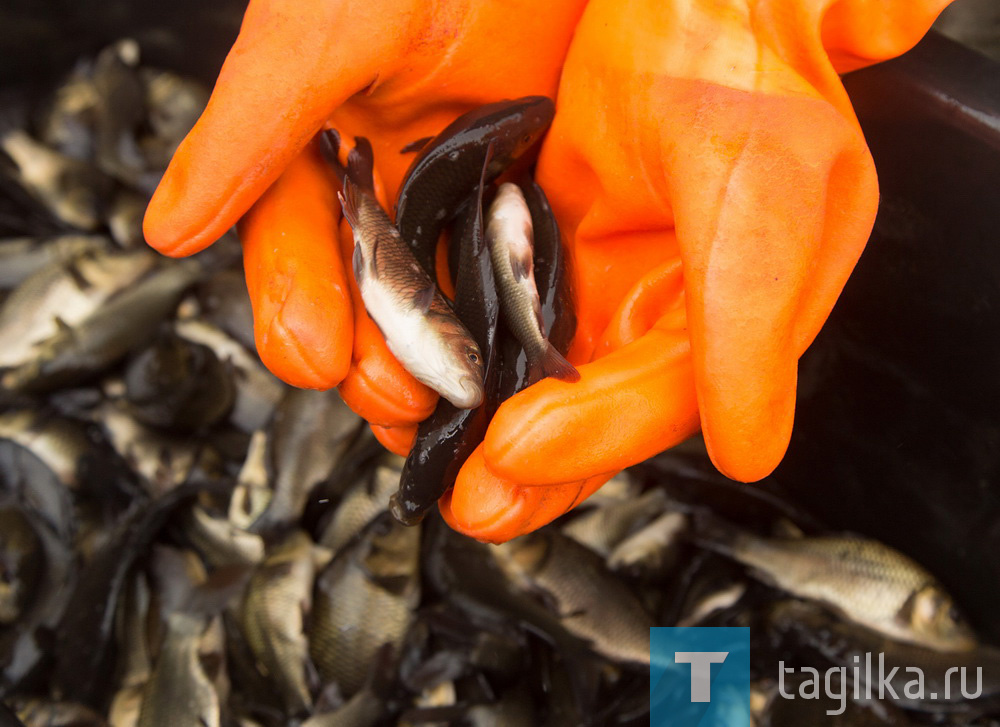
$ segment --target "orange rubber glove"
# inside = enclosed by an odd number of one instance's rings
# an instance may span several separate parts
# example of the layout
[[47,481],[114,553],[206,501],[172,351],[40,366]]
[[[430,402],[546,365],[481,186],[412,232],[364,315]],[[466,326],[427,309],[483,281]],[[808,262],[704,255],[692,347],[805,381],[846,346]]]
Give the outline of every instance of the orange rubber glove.
[[821,326],[868,238],[878,198],[874,169],[837,73],[902,53],[919,39],[948,0],[591,0],[581,18],[582,0],[537,4],[492,0],[425,7],[424,3],[254,0],[203,118],[179,149],[146,214],[148,242],[167,254],[184,255],[203,249],[250,209],[240,226],[260,356],[274,372],[292,384],[324,389],[340,382],[344,399],[370,421],[379,439],[398,452],[412,443],[413,426],[432,410],[436,397],[399,367],[360,305],[355,286],[342,261],[352,242],[343,222],[338,252],[335,184],[307,143],[324,124],[372,139],[385,199],[392,199],[410,159],[398,150],[414,139],[434,134],[459,114],[483,102],[559,91],[555,123],[543,147],[537,175],[571,243],[580,327],[570,355],[583,377],[576,385],[546,379],[504,403],[441,509],[452,526],[482,539],[501,541],[541,526],[580,502],[615,472],[677,443],[702,426],[714,462],[729,476],[750,481],[768,474],[783,456],[791,429],[797,360]]
[[544,144],[536,175],[569,239],[575,265],[578,327],[570,357],[582,376],[578,384],[546,379],[502,403],[481,446],[468,461],[440,507],[451,526],[481,539],[500,542],[542,526],[580,502],[618,471],[681,442],[701,428],[713,463],[733,480],[755,481],[769,474],[781,460],[789,442],[794,412],[797,361],[823,325],[869,236],[879,199],[874,165],[838,74],[903,52],[917,42],[948,2],[939,0],[590,0],[574,36],[561,78],[555,121]]

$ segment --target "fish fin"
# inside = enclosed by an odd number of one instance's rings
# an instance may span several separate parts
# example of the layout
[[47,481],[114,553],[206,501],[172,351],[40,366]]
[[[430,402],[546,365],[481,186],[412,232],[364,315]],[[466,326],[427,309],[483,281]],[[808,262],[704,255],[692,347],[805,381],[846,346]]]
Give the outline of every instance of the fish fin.
[[351,150],[348,156],[347,173],[347,179],[364,191],[374,193],[374,178],[373,174],[374,158],[371,144],[366,137],[356,137],[356,143],[355,148]]
[[435,293],[435,287],[432,285],[416,292],[413,297],[412,301],[414,306],[419,312],[424,313],[428,312],[433,301]]
[[338,199],[340,200],[344,215],[353,229],[357,229],[359,220],[358,197],[358,190],[355,184],[348,177],[344,182],[343,191],[338,193]]
[[319,145],[322,156],[329,165],[340,182],[343,186],[347,172],[346,169],[339,159],[339,152],[341,144],[341,140],[339,132],[335,129],[328,129],[323,131],[319,135]]
[[61,333],[70,336],[74,334],[73,328],[68,324],[65,321],[60,315],[55,315],[53,319],[57,329]]
[[355,244],[352,257],[352,263],[354,276],[358,285],[361,286],[364,278],[364,260],[360,245]]
[[418,152],[426,146],[434,137],[431,136],[427,136],[411,142],[405,146],[399,152],[403,154]]
[[579,381],[580,375],[576,368],[566,360],[550,342],[546,341],[542,355],[536,360],[529,362],[530,376],[532,380],[537,381],[547,377],[551,377],[570,382]]
[[516,256],[512,251],[509,256],[512,272],[516,282],[526,279],[532,275],[532,267],[530,259],[527,260],[520,256]]

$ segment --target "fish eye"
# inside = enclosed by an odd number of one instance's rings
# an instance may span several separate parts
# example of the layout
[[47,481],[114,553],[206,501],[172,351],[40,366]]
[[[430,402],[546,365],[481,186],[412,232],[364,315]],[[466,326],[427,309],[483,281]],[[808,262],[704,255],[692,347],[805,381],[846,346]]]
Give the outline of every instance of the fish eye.
[[527,144],[530,143],[531,139],[531,135],[526,135],[522,138],[523,143]]
[[480,361],[480,356],[476,351],[470,350],[467,352],[467,356],[470,362],[477,365]]

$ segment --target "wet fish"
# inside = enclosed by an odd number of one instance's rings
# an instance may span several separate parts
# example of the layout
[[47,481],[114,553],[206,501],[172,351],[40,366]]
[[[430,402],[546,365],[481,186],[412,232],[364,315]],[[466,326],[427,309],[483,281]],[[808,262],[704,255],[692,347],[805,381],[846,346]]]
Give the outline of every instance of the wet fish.
[[[25,603],[11,626],[0,629],[0,694],[5,694],[33,671],[50,652],[48,635],[63,615],[70,600],[70,591],[76,579],[75,556],[73,545],[77,522],[70,494],[51,470],[37,457],[25,448],[7,440],[0,440],[0,495],[7,511],[8,538],[7,547],[16,546],[5,555],[13,556],[6,565],[10,577],[19,565],[31,566],[36,557],[42,567],[31,573],[16,573],[27,580],[16,586],[10,596],[19,601],[22,588],[30,590],[30,603]],[[22,531],[15,537],[14,529]]]
[[244,461],[236,480],[236,484],[229,502],[228,520],[236,527],[246,530],[257,520],[264,511],[271,498],[271,490],[269,486],[270,476],[267,460],[268,439],[266,431],[260,430],[251,435]]
[[[221,720],[221,708],[219,696],[200,659],[200,642],[209,625],[209,616],[187,607],[185,591],[198,582],[192,579],[199,577],[196,559],[188,559],[193,571],[191,577],[193,582],[185,584],[163,583],[160,589],[165,595],[165,631],[153,669],[143,691],[138,727],[178,727],[182,725],[196,725],[200,727],[219,727]],[[161,574],[158,579],[166,580]]]
[[207,104],[210,91],[198,81],[181,76],[168,70],[149,68],[142,68],[139,73],[144,87],[148,121],[154,138],[162,140],[168,144],[169,157],[194,125]]
[[42,544],[33,527],[20,508],[11,504],[0,504],[0,626],[9,627],[16,622],[29,604],[45,565]]
[[38,122],[39,138],[46,145],[61,153],[76,159],[88,161],[94,159],[95,145],[96,106],[99,102],[98,92],[93,83],[93,59],[81,59],[55,90],[50,102],[46,104]]
[[255,350],[253,315],[245,277],[242,270],[223,270],[214,274],[197,288],[198,299],[201,309],[199,317],[220,328],[249,350]]
[[66,487],[75,488],[81,484],[81,470],[85,460],[93,453],[93,444],[80,424],[72,420],[34,410],[12,410],[0,414],[0,438],[8,439],[17,443],[29,450],[49,467]]
[[310,492],[316,484],[328,477],[358,433],[362,422],[343,401],[336,389],[325,392],[295,389],[289,389],[279,406],[272,425],[270,457],[274,474],[273,494],[267,508],[251,528],[256,532],[280,531],[300,519]]
[[644,665],[649,663],[649,629],[656,624],[629,589],[606,569],[602,559],[584,546],[552,529],[547,529],[522,536],[491,550],[498,564],[512,580],[526,590],[544,594],[565,627],[579,637],[590,641],[593,649],[608,658],[619,662]]
[[160,334],[150,347],[137,354],[129,363],[124,375],[125,397],[134,416],[144,424],[169,430],[192,431],[209,427],[224,418],[230,412],[235,400],[234,374],[230,365],[222,363],[209,347],[183,339],[170,329]]
[[388,464],[379,465],[370,475],[361,478],[346,492],[323,531],[320,544],[336,553],[381,513],[387,510],[390,495],[398,489],[402,459],[391,455]]
[[21,725],[25,727],[105,727],[106,723],[97,712],[84,705],[72,702],[56,701],[36,698],[13,702],[21,721],[4,723],[0,722],[5,727],[9,725]]
[[229,420],[242,431],[251,432],[261,429],[268,424],[285,391],[285,387],[239,342],[218,327],[200,319],[177,320],[173,326],[178,335],[190,341],[208,346],[220,361],[231,364],[235,370],[236,397]]
[[508,328],[523,346],[527,355],[529,379],[533,381],[549,376],[569,381],[579,381],[579,373],[544,336],[540,301],[533,270],[533,238],[531,214],[520,188],[516,184],[506,183],[501,185],[488,213],[486,235],[500,297],[503,316]]
[[180,530],[199,553],[207,565],[214,568],[243,565],[250,566],[260,563],[264,559],[265,549],[263,539],[258,535],[240,528],[226,518],[216,516],[200,505],[193,505],[182,518]]
[[532,96],[483,105],[459,117],[423,147],[408,169],[398,193],[395,218],[401,237],[411,248],[419,263],[431,278],[435,280],[435,256],[440,234],[478,182],[487,157],[487,149],[492,145],[491,159],[486,169],[485,184],[492,182],[517,159],[533,148],[548,128],[554,115],[554,103],[546,97]]
[[317,580],[309,635],[310,653],[324,681],[334,681],[345,695],[353,695],[361,689],[367,676],[367,667],[384,644],[399,645],[412,622],[421,591],[419,561],[421,528],[401,526],[385,513],[371,523],[353,544],[344,550],[326,567]]
[[98,228],[103,218],[102,208],[112,181],[97,169],[86,162],[66,156],[45,146],[20,129],[10,129],[0,134],[0,147],[14,162],[17,168],[17,181],[51,212],[56,219],[65,224],[81,230],[91,231]]
[[274,548],[253,575],[246,590],[240,611],[242,629],[257,661],[258,667],[281,696],[288,716],[302,715],[312,707],[311,682],[315,682],[304,628],[311,609],[313,585],[317,568],[322,566],[322,557],[309,536],[301,531],[294,531]]
[[[397,231],[375,198],[373,186],[373,158],[370,143],[360,136],[348,159],[348,167],[343,176],[343,192],[339,194],[344,213],[354,232],[353,269],[366,309],[385,337],[388,347],[405,368],[420,381],[437,391],[457,408],[474,408],[483,401],[483,356],[473,337],[454,313],[426,272],[421,269]],[[325,131],[326,156],[339,174],[336,163],[338,140]]]
[[80,324],[117,293],[124,290],[153,268],[156,257],[145,251],[124,254],[111,252],[84,252],[67,260],[55,260],[26,279],[11,293],[0,310],[0,367],[13,367],[25,364],[36,356],[40,345],[66,328]]
[[390,500],[391,513],[403,524],[418,523],[444,493],[453,486],[461,466],[483,439],[490,420],[499,404],[498,396],[499,380],[497,342],[499,318],[499,302],[483,227],[483,200],[486,172],[491,156],[487,154],[477,187],[455,229],[455,241],[461,248],[455,303],[456,314],[473,336],[484,358],[483,403],[474,409],[459,409],[447,401],[439,402],[433,414],[418,426],[417,438],[403,467],[398,490]]
[[688,523],[687,516],[677,511],[667,511],[644,527],[619,542],[607,555],[607,563],[609,568],[615,571],[644,576],[648,578],[664,573],[675,561],[679,544],[687,529]]
[[562,533],[600,555],[605,557],[630,534],[638,530],[661,512],[666,504],[666,498],[662,490],[652,489],[635,498],[589,510],[580,514],[560,529]]
[[0,290],[6,290],[15,288],[36,272],[52,263],[63,263],[87,253],[96,253],[110,250],[112,240],[102,235],[74,235],[50,237],[19,237],[0,240]]
[[5,388],[36,392],[82,383],[100,373],[134,349],[142,346],[155,335],[158,324],[173,311],[183,291],[197,280],[201,273],[200,265],[191,261],[182,261],[163,268],[116,296],[73,329],[64,328],[39,346],[37,357],[7,372],[0,380]]
[[849,619],[898,640],[942,651],[964,651],[975,648],[976,638],[943,586],[921,566],[906,556],[877,541],[852,535],[841,535],[792,539],[763,538],[712,517],[695,517],[697,542],[749,566],[752,573],[769,584],[794,595],[821,603]]
[[142,230],[142,223],[148,201],[146,196],[127,189],[119,189],[112,200],[106,216],[107,225],[112,237],[117,244],[124,248],[135,248],[144,244],[144,238]]
[[121,596],[121,600],[116,613],[118,650],[121,675],[108,711],[108,720],[110,727],[137,727],[142,702],[142,693],[152,671],[153,658],[150,641],[151,635],[150,620],[151,590],[144,573],[138,572],[131,577]]

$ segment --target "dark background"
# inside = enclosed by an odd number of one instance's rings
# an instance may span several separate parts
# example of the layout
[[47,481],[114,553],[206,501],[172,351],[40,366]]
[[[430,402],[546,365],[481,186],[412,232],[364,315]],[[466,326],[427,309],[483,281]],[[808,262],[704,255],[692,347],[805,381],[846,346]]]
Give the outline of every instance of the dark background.
[[[882,200],[872,239],[826,327],[801,362],[800,394],[794,438],[785,461],[763,486],[784,493],[833,527],[872,535],[910,554],[943,579],[983,635],[1000,643],[1000,452],[1000,126],[1000,65],[933,34],[904,57],[845,78],[879,171]],[[174,68],[211,83],[237,32],[244,2],[237,0],[173,0],[167,3],[66,0],[2,0],[0,7],[0,90],[51,80],[79,57],[127,34],[141,42],[144,63]]]

